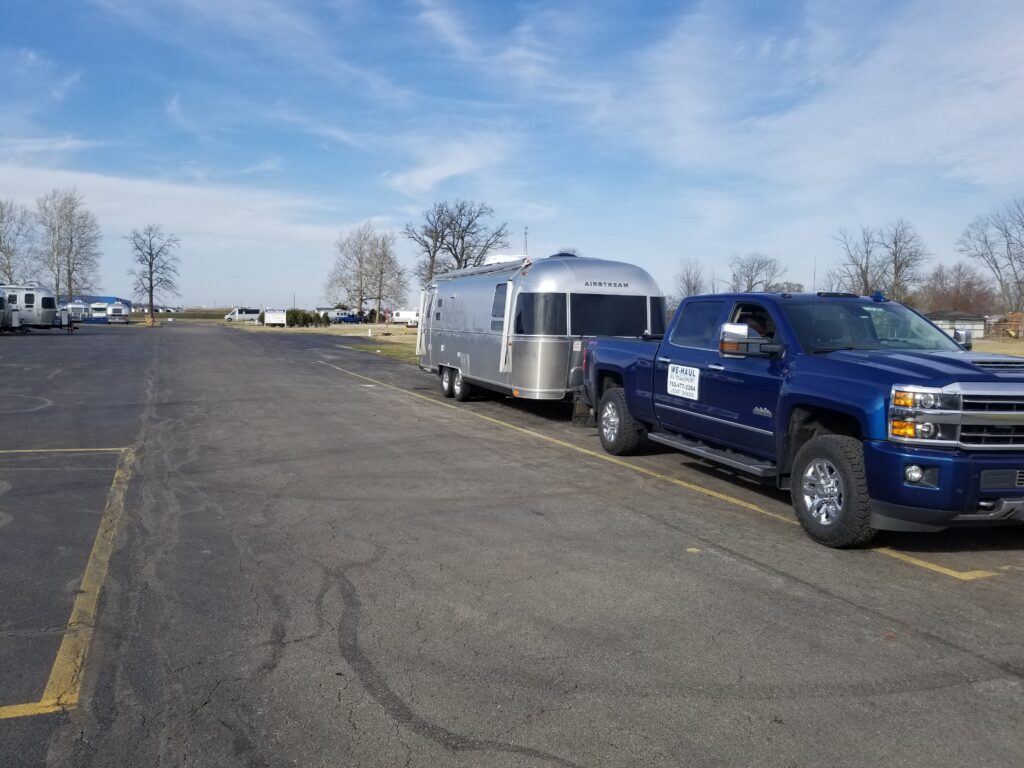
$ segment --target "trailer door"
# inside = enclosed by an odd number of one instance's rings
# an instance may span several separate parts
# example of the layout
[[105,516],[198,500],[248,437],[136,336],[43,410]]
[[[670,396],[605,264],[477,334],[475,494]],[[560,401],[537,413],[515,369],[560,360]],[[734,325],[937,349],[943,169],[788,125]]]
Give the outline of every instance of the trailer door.
[[432,334],[434,323],[434,300],[437,290],[437,285],[430,285],[423,293],[421,297],[420,314],[420,322],[417,329],[416,353],[420,358],[420,364],[429,366],[433,365],[432,356]]

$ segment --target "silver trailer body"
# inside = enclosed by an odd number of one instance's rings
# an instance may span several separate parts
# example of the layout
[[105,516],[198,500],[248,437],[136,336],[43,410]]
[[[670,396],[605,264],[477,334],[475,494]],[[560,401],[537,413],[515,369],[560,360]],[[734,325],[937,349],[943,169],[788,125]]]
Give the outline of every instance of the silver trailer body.
[[459,374],[464,382],[527,399],[562,399],[571,393],[581,382],[582,338],[592,336],[640,336],[646,332],[660,334],[665,330],[665,300],[655,281],[644,269],[625,263],[560,254],[531,262],[528,258],[439,275],[429,285],[422,296],[417,346],[421,368],[437,373]]
[[107,306],[106,319],[108,324],[117,323],[121,323],[126,324],[130,322],[130,309],[126,305],[119,303],[114,303]]
[[5,296],[8,307],[8,312],[16,311],[21,327],[38,328],[53,328],[57,323],[57,304],[55,295],[52,291],[34,284],[25,285],[4,285],[0,287]]

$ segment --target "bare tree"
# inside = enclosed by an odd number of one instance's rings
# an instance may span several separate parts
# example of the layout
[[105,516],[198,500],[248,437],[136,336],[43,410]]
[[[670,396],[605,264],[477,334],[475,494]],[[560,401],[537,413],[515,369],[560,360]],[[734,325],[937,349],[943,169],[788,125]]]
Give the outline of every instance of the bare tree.
[[869,295],[882,287],[885,268],[878,247],[878,234],[873,227],[862,226],[857,234],[843,228],[835,238],[842,248],[843,256],[842,260],[828,271],[826,279],[830,288],[862,295]]
[[471,201],[457,200],[453,205],[443,203],[447,210],[448,228],[443,244],[448,260],[447,269],[459,269],[481,265],[489,252],[509,246],[509,232],[507,224],[503,223],[493,230],[486,225],[485,220],[493,215],[493,209],[485,203],[476,203]]
[[981,314],[990,313],[997,305],[997,293],[991,281],[977,268],[965,262],[959,262],[950,267],[940,264],[929,273],[915,303],[927,311],[949,310]]
[[970,223],[957,242],[957,251],[964,256],[981,262],[992,274],[1005,311],[1012,312],[1024,311],[1024,198],[1012,201],[1003,207],[988,214],[979,216]]
[[378,236],[371,222],[366,222],[346,234],[340,234],[336,244],[337,256],[325,282],[324,292],[331,304],[346,303],[354,307],[357,312],[362,312],[366,301],[371,297],[370,267]]
[[180,246],[180,240],[174,235],[169,233],[165,235],[159,225],[149,224],[141,232],[134,230],[125,238],[130,244],[132,259],[137,266],[127,272],[133,280],[133,289],[136,296],[145,298],[148,302],[148,315],[150,323],[154,322],[154,299],[166,294],[179,295],[177,282],[179,257],[174,250]]
[[708,284],[703,267],[699,261],[685,257],[681,262],[679,271],[676,276],[676,287],[680,297],[686,297],[706,293]]
[[0,204],[0,282],[11,284],[23,283],[33,278],[37,270],[33,258],[32,248],[34,244],[34,223],[31,212],[24,206],[16,203],[12,200],[2,200]]
[[731,275],[730,284],[731,290],[739,292],[766,291],[772,285],[785,273],[786,269],[778,259],[758,252],[753,252],[741,257],[735,257],[730,261]]
[[882,255],[884,268],[882,279],[882,290],[888,298],[906,302],[925,279],[924,266],[928,262],[930,255],[919,235],[911,224],[901,218],[879,230],[877,243]]
[[423,222],[418,226],[407,222],[402,234],[416,245],[418,252],[418,262],[415,268],[415,274],[421,285],[427,285],[437,272],[439,257],[443,258],[445,242],[447,238],[450,218],[447,203],[434,203],[433,207],[423,213]]
[[54,290],[60,300],[62,283],[65,288],[67,299],[71,300],[76,290],[81,294],[95,289],[98,280],[100,229],[94,215],[86,208],[83,198],[74,190],[55,189],[37,200],[36,220],[40,230],[37,254],[41,266],[53,278]]
[[770,284],[767,290],[773,292],[793,294],[796,293],[802,293],[806,290],[804,284],[796,282],[786,281]]
[[405,271],[400,265],[395,254],[395,236],[389,232],[377,236],[367,265],[368,283],[370,291],[370,298],[375,299],[377,321],[380,322],[384,305],[389,303],[393,306],[404,303],[408,289],[408,282]]

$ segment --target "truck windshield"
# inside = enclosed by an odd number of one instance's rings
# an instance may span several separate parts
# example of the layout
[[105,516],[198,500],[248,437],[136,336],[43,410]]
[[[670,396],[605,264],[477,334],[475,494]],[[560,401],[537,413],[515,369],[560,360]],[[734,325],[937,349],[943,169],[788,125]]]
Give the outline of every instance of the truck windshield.
[[947,334],[911,310],[896,302],[852,301],[825,301],[784,305],[784,310],[797,334],[802,348],[809,353],[828,352],[843,349],[874,350],[910,350],[955,351],[962,349]]
[[648,321],[648,296],[609,295],[605,294],[581,294],[575,293],[570,295],[571,325],[571,333],[575,336],[622,336],[637,337],[647,332],[660,334],[664,332],[664,305],[652,307],[652,323],[655,327],[650,329]]

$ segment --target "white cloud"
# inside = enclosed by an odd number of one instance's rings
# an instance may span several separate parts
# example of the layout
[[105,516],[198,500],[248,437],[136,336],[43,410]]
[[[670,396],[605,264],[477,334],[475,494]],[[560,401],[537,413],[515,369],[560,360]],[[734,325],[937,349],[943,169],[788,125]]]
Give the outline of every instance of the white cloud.
[[389,187],[409,196],[415,196],[430,192],[437,184],[454,177],[476,173],[499,165],[504,162],[511,149],[511,138],[507,135],[487,133],[472,135],[453,141],[420,140],[415,153],[419,159],[414,167],[408,170],[388,175],[385,180]]

